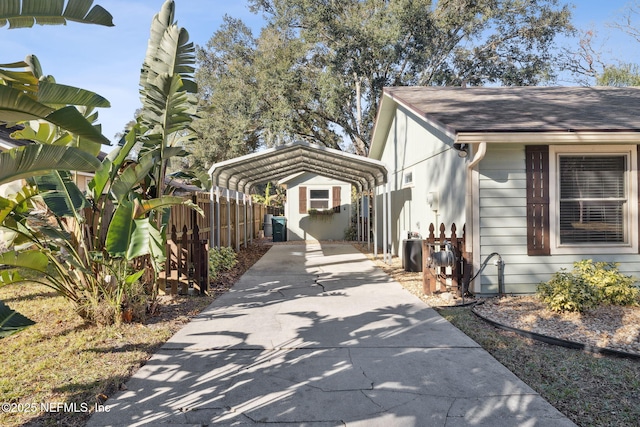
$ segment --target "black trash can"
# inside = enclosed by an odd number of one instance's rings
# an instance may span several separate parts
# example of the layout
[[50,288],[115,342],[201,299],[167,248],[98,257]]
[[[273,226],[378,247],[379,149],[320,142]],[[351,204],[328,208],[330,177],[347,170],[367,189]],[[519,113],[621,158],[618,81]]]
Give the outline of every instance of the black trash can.
[[403,258],[402,256],[403,269],[408,272],[420,272],[423,270],[422,261],[422,247],[423,239],[408,239],[403,241]]
[[272,235],[273,228],[272,227],[272,221],[273,215],[271,214],[266,214],[265,213],[263,222],[264,230],[264,237],[271,237]]
[[280,216],[272,218],[273,238],[273,242],[283,242],[287,241],[286,217]]

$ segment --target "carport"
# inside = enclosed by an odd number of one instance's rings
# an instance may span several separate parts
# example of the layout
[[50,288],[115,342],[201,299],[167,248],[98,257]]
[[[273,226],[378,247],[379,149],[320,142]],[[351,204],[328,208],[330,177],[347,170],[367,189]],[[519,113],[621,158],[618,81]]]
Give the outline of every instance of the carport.
[[[371,245],[370,220],[366,225],[366,236],[362,236],[360,219],[363,215],[365,199],[374,197],[376,188],[383,186],[383,240],[382,244],[384,260],[390,262],[392,256],[388,252],[388,242],[390,242],[390,194],[387,167],[380,161],[305,142],[298,142],[279,146],[214,164],[209,170],[212,184],[210,196],[212,209],[220,209],[220,197],[224,194],[229,201],[234,197],[237,201],[243,200],[251,204],[250,194],[258,184],[284,178],[300,172],[308,172],[350,183],[355,187],[358,195],[357,207],[358,213],[358,241]],[[211,212],[211,228],[217,231],[212,236],[211,247],[220,247],[220,212]],[[377,220],[376,203],[367,206],[373,206],[374,226],[374,253],[377,257]],[[226,215],[230,223],[231,214]],[[229,222],[227,230],[231,230]]]

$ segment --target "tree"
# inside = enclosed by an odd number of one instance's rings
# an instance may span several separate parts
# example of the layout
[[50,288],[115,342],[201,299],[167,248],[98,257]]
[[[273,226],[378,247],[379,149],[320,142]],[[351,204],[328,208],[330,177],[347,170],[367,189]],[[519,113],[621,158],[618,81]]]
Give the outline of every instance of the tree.
[[[383,2],[370,0],[320,1],[304,0],[251,0],[252,10],[265,16],[268,23],[257,38],[239,21],[227,18],[223,27],[212,38],[206,48],[199,51],[200,68],[197,79],[204,92],[201,102],[212,109],[201,116],[211,124],[206,145],[226,148],[231,140],[235,145],[251,147],[301,139],[337,148],[352,146],[356,153],[366,155],[383,86],[400,85],[481,85],[487,83],[510,85],[537,85],[551,74],[554,57],[552,53],[556,36],[571,30],[569,9],[554,0],[496,0],[481,2],[466,0],[433,1],[429,0],[392,0]],[[227,104],[240,103],[243,108],[225,111],[225,99]],[[225,129],[234,129],[231,138]]]
[[[595,85],[614,86],[635,86],[640,85],[640,65],[621,60],[606,59],[603,52],[604,47],[599,40],[598,33],[594,28],[579,32],[578,47],[563,48],[564,63],[562,68],[570,72],[577,83],[586,86]],[[640,26],[637,21],[640,14],[640,1],[636,0],[629,3],[622,9],[621,14],[613,21],[606,25],[625,34],[640,44]]]

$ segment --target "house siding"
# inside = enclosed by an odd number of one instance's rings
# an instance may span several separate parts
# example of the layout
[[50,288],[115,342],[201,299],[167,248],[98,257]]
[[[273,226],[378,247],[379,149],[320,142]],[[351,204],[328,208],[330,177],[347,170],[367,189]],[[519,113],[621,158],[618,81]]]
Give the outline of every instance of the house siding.
[[[454,222],[460,227],[464,224],[465,182],[465,160],[459,157],[456,150],[451,149],[453,141],[439,130],[432,127],[400,105],[397,110],[380,159],[385,163],[390,173],[391,209],[391,235],[390,250],[393,255],[402,256],[401,245],[408,232],[416,232],[425,237],[429,234],[429,225],[443,223],[448,227]],[[377,188],[376,195],[378,245],[382,247],[383,213],[382,188]],[[430,192],[438,194],[437,212],[428,205],[427,198]],[[403,175],[411,171],[413,182],[409,185],[403,185]]]
[[[287,200],[285,208],[285,214],[287,221],[288,240],[344,240],[345,232],[350,225],[351,209],[351,185],[341,181],[308,173],[304,173],[286,182],[287,186]],[[306,187],[305,196],[309,190],[319,189],[328,190],[330,199],[328,209],[332,209],[333,187],[340,187],[340,212],[327,217],[312,219],[305,211],[301,213],[300,192],[301,187]]]
[[[595,255],[572,254],[568,255],[527,256],[527,242],[525,146],[518,144],[506,144],[504,145],[490,145],[484,158],[478,166],[479,178],[478,182],[480,223],[478,232],[480,240],[480,261],[483,262],[491,254],[495,252],[500,254],[505,264],[504,275],[505,292],[518,294],[535,292],[537,285],[541,282],[549,280],[554,273],[562,268],[571,270],[574,262],[584,259],[620,263],[620,269],[623,273],[640,278],[640,255],[607,253]],[[497,267],[493,266],[494,257],[486,267],[480,279],[480,294],[490,294],[498,292],[498,282]]]

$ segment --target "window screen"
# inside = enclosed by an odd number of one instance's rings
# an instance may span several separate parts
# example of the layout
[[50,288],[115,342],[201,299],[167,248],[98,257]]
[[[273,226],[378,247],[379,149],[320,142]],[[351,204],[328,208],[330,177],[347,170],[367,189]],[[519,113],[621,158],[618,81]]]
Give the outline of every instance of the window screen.
[[329,190],[327,189],[325,190],[310,190],[310,206],[308,206],[312,209],[329,209]]
[[560,244],[621,243],[626,242],[625,217],[627,202],[627,192],[625,177],[627,166],[627,155],[605,156],[561,155],[559,159],[560,185]]

